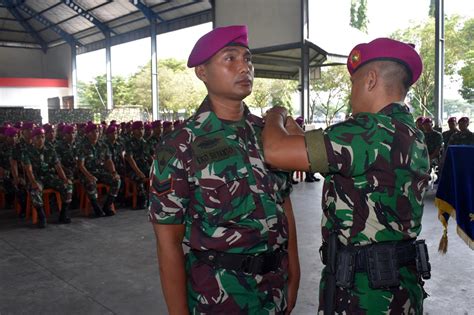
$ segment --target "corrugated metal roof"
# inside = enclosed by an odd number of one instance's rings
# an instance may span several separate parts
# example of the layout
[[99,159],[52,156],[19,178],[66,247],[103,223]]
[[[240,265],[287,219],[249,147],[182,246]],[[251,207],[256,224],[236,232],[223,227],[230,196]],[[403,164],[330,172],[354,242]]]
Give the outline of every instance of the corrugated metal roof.
[[[48,48],[67,43],[74,45],[78,48],[78,53],[86,52],[105,47],[106,34],[109,33],[113,45],[149,36],[149,17],[156,19],[158,34],[182,28],[212,21],[212,6],[210,1],[182,0],[67,0],[0,0],[0,46],[30,48],[47,50]],[[142,8],[149,14],[147,18]]]

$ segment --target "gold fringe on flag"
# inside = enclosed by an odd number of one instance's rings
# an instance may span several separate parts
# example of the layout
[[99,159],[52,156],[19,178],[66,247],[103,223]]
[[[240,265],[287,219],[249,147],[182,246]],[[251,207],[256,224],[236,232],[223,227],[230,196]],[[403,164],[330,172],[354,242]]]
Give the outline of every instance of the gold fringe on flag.
[[445,254],[447,253],[448,245],[447,228],[445,228],[443,232],[443,234],[441,238],[439,243],[438,252],[444,255]]

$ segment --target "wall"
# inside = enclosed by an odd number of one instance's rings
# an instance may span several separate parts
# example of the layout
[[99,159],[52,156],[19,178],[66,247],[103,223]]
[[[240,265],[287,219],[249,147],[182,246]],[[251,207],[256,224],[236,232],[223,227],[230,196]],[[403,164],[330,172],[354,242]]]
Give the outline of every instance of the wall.
[[0,87],[0,107],[20,107],[39,109],[44,122],[48,121],[47,99],[54,97],[62,97],[72,94],[71,83],[71,74],[72,70],[71,61],[71,51],[69,45],[62,45],[49,49],[45,55],[41,50],[17,48],[0,47],[0,77],[52,78],[68,79],[69,84],[69,88],[43,87]]

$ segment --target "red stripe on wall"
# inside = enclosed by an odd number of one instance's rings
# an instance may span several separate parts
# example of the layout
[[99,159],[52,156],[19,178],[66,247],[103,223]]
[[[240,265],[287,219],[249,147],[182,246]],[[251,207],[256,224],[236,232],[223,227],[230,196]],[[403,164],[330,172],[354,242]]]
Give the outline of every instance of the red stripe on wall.
[[63,87],[68,88],[68,79],[61,79],[39,78],[10,78],[0,77],[0,87]]

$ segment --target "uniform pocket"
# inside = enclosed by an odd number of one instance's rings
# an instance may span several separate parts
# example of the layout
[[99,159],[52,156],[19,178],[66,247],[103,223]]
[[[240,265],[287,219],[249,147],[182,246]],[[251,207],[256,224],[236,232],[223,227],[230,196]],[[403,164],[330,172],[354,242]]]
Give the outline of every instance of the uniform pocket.
[[201,179],[200,184],[202,203],[205,217],[211,225],[224,225],[234,223],[238,220],[246,217],[254,211],[256,207],[254,199],[248,183],[248,179],[245,174],[240,177],[231,179]]

